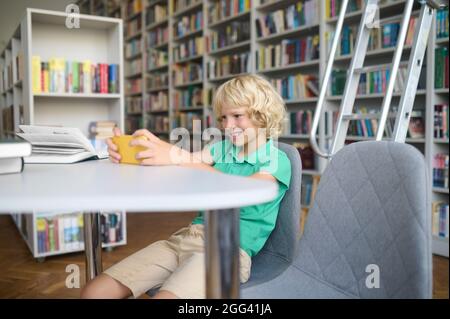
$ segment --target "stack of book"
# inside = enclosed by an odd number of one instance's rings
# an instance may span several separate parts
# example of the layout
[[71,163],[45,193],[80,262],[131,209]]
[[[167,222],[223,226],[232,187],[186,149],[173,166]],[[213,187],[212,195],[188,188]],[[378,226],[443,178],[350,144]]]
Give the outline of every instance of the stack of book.
[[158,91],[160,92],[150,94],[147,100],[146,101],[145,108],[146,112],[153,111],[165,111],[169,109],[168,94],[167,92],[163,91]]
[[449,188],[449,155],[444,153],[439,153],[434,155],[433,162],[433,185],[434,187],[443,188],[448,190]]
[[449,37],[449,17],[448,19],[449,13],[448,8],[443,8],[445,9],[438,10],[436,14],[436,34],[437,38],[444,38]]
[[190,86],[185,90],[176,91],[173,95],[173,103],[175,110],[183,108],[196,107],[203,105],[203,89],[199,87]]
[[24,163],[23,158],[31,155],[32,149],[31,144],[27,142],[20,139],[0,139],[0,174],[21,173],[24,167]]
[[449,115],[448,106],[447,104],[444,104],[440,105],[435,105],[434,110],[434,138],[441,139],[448,139],[449,137]]
[[299,143],[297,142],[292,144],[299,151],[302,163],[302,169],[305,170],[314,170],[316,166],[315,163],[315,157],[314,152],[312,148],[309,143]]
[[183,16],[174,26],[174,37],[177,38],[202,29],[203,27],[203,14],[202,10],[197,12],[190,15]]
[[147,33],[147,45],[150,47],[156,46],[165,43],[167,43],[169,39],[169,34],[168,27],[161,26]]
[[432,207],[432,231],[433,235],[444,238],[449,238],[449,204],[442,202],[433,202]]
[[209,24],[213,24],[231,16],[235,16],[241,13],[249,11],[251,7],[251,0],[221,0],[219,1],[214,1],[209,4],[208,11],[208,20]]
[[[342,0],[325,0],[325,16],[326,18],[330,18],[338,16],[340,12],[341,4]],[[360,0],[350,0],[347,7],[347,13],[354,12],[362,9],[362,1]],[[381,1],[384,2],[386,1]]]
[[231,75],[235,74],[246,73],[250,72],[250,53],[246,52],[240,54],[226,55],[208,62],[207,66],[207,70],[208,79],[213,79]]
[[276,88],[278,92],[286,101],[299,100],[318,96],[319,92],[317,77],[313,75],[295,74],[297,75],[291,75],[281,78],[271,79],[270,81],[272,85]]
[[304,110],[296,112],[291,112],[289,113],[289,117],[290,121],[288,122],[289,124],[286,128],[287,132],[289,132],[289,134],[309,134],[311,130],[313,114],[313,110]]
[[158,73],[156,72],[154,73],[153,73],[147,77],[147,88],[151,90],[152,89],[158,89],[163,87],[167,87],[169,84],[169,76],[167,72]]
[[173,57],[175,61],[176,62],[180,60],[201,55],[203,54],[205,49],[204,46],[204,38],[202,37],[194,37],[196,38],[192,38],[185,42],[178,44],[173,47]]
[[444,47],[440,47],[435,49],[435,89],[445,88],[449,88],[449,62],[448,47],[446,46]]
[[216,31],[212,31],[210,35],[207,39],[207,46],[209,52],[228,46],[241,42],[246,41],[250,39],[250,26],[249,21],[238,22],[237,21],[227,24],[223,30]]
[[94,121],[96,122],[91,122],[89,126],[89,138],[92,139],[104,140],[113,136],[114,134],[113,129],[117,126],[116,122],[112,121]]
[[147,26],[165,20],[168,14],[168,9],[167,4],[158,4],[150,6],[147,8],[146,17],[146,24]]
[[168,53],[165,51],[151,49],[148,51],[147,64],[147,69],[150,70],[154,68],[156,68],[168,65],[168,59],[169,61]]
[[177,64],[173,65],[173,71],[174,85],[182,85],[187,84],[191,82],[198,81],[202,81],[203,77],[203,69],[201,64],[189,63],[185,65],[179,65]]

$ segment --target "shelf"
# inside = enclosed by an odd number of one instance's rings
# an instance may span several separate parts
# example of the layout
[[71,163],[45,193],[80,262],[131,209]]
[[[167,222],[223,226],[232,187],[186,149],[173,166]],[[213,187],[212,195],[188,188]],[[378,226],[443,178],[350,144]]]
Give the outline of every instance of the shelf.
[[286,135],[282,135],[278,138],[287,139],[309,139],[310,137],[310,135],[308,134],[284,134]]
[[159,66],[148,69],[147,72],[153,72],[162,70],[168,68],[168,64],[160,66]]
[[292,70],[293,69],[305,67],[310,67],[319,64],[319,60],[310,60],[312,61],[308,61],[292,64],[285,66],[274,67],[257,71],[257,73],[259,73],[263,74],[276,72]]
[[132,74],[129,75],[125,75],[125,77],[124,75],[125,79],[132,79],[142,77],[142,73],[140,72]]
[[195,56],[189,57],[174,61],[173,63],[179,64],[184,63],[190,62],[193,61],[201,60],[203,57],[203,55],[197,55]]
[[[388,3],[379,5],[380,14],[388,9],[393,9],[399,7],[399,8],[403,8],[405,4],[402,2],[394,2],[392,3]],[[344,22],[355,21],[359,19],[363,12],[363,10],[358,10],[353,12],[347,13],[344,17]],[[332,24],[330,23],[336,23],[338,19],[338,16],[330,18],[325,22]]]
[[130,61],[130,60],[134,60],[142,57],[142,53],[140,53],[127,57],[125,57],[125,60]]
[[[82,252],[84,252],[84,243],[80,248],[68,250],[60,251],[54,251],[42,253],[38,253],[33,257],[37,258],[41,258],[59,255],[71,253]],[[106,244],[102,243],[102,249],[119,246],[126,245],[126,241],[123,240],[123,241],[115,243],[110,243]]]
[[170,42],[163,42],[165,43],[161,43],[154,46],[152,46],[146,49],[150,50],[149,49],[159,50],[165,47],[168,47],[169,43]]
[[[368,94],[358,95],[357,94],[356,99],[375,99],[384,98],[385,94],[386,93],[372,93],[374,94]],[[329,96],[328,95],[327,100],[334,101],[338,101],[342,99],[342,95],[337,95],[339,96]],[[426,94],[426,90],[417,90],[416,95],[424,95]],[[400,97],[402,93],[398,92],[394,92],[396,93],[393,93],[392,97]]]
[[141,31],[139,32],[135,33],[137,34],[131,35],[126,37],[125,41],[128,42],[134,39],[138,38],[142,36],[142,32]]
[[142,92],[134,92],[130,93],[126,93],[125,96],[128,97],[134,97],[141,96],[142,94]]
[[176,89],[183,88],[193,85],[202,85],[203,83],[203,81],[201,80],[196,80],[198,81],[194,81],[181,84],[175,84],[174,86]]
[[[394,47],[390,47],[388,48],[383,48],[374,50],[370,50],[366,52],[366,56],[372,57],[375,56],[379,56],[386,55],[390,53],[394,53],[394,52],[396,48]],[[353,55],[352,53],[348,54],[339,56],[336,56],[335,60],[336,62],[350,60],[352,59]],[[412,46],[404,46],[404,51],[410,50]]]
[[264,12],[272,11],[278,9],[286,8],[288,5],[297,3],[293,0],[283,1],[278,1],[272,0],[272,1],[257,6],[256,9],[257,11]]
[[203,106],[198,106],[196,107],[187,107],[176,109],[175,110],[175,111],[184,112],[194,112],[203,111]]
[[244,72],[245,73],[232,74],[219,77],[213,78],[209,78],[208,81],[213,82],[218,82],[228,80],[238,76],[250,74],[246,72]]
[[447,94],[448,96],[449,92],[449,88],[438,88],[440,89],[435,89],[435,93],[440,94]]
[[227,23],[237,20],[250,14],[250,11],[245,11],[233,16],[228,17],[216,22],[209,24],[208,25],[209,28],[216,28],[221,26]]
[[162,86],[164,87],[152,88],[147,90],[147,93],[153,93],[155,92],[168,90],[170,88],[167,86]]
[[151,110],[146,113],[153,114],[163,113],[167,113],[170,111],[166,109],[167,110]]
[[195,10],[203,5],[203,2],[201,1],[198,2],[193,4],[176,12],[175,11],[172,15],[173,18],[176,18],[184,14]]
[[318,99],[317,97],[307,97],[309,98],[304,98],[296,100],[285,100],[285,103],[287,106],[292,105],[306,103],[315,103],[319,100]]
[[167,23],[168,23],[169,19],[166,18],[166,19],[156,22],[153,23],[147,26],[146,27],[146,31],[151,31],[151,30],[156,28],[157,27],[161,26]]
[[249,46],[250,46],[251,43],[250,40],[246,40],[238,43],[226,46],[209,52],[208,54],[212,56],[220,54],[230,53],[229,52]]
[[32,95],[36,98],[83,98],[90,99],[94,98],[105,99],[119,99],[121,98],[121,94],[91,93],[36,93]]
[[302,169],[302,174],[309,175],[321,175],[321,173],[317,170],[304,169],[303,171]]
[[277,40],[281,38],[285,39],[288,37],[295,36],[299,35],[303,33],[305,34],[309,34],[311,33],[313,29],[317,29],[319,28],[319,24],[313,24],[315,25],[306,26],[302,26],[295,29],[289,30],[284,31],[279,33],[269,35],[264,37],[260,37],[256,39],[257,42],[263,44],[267,42],[271,42]]
[[181,41],[193,36],[201,34],[203,31],[203,29],[199,29],[185,34],[181,36],[177,37],[172,40],[176,41]]
[[436,187],[432,187],[433,192],[438,193],[445,194],[449,194],[449,189],[447,188]]
[[449,37],[445,37],[447,38],[437,38],[436,40],[436,44],[448,44],[449,42]]
[[433,140],[434,143],[441,144],[449,144],[449,140],[447,137],[446,139],[444,138],[439,139],[435,138]]

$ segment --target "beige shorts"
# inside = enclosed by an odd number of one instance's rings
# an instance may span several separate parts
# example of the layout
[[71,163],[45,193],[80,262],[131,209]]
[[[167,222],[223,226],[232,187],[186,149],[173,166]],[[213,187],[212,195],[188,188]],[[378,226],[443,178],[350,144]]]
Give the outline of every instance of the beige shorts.
[[[130,289],[134,297],[138,297],[153,288],[160,287],[160,289],[168,291],[183,299],[193,298],[202,299],[206,298],[205,285],[204,229],[202,224],[195,224],[181,229],[173,234],[168,240],[158,241],[124,259],[104,272]],[[251,266],[251,259],[245,251],[240,248],[240,280],[242,284],[249,279]]]

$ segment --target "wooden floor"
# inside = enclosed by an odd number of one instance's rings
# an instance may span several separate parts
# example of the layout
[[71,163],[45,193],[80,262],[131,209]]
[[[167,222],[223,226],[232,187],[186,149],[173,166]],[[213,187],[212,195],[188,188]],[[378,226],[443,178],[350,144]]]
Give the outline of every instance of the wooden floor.
[[[0,298],[78,298],[80,289],[70,289],[65,287],[65,282],[68,275],[65,271],[67,265],[76,264],[80,266],[82,284],[84,284],[84,253],[78,253],[49,257],[42,263],[37,262],[33,259],[29,250],[12,221],[11,217],[2,215],[0,219]],[[166,238],[176,230],[190,223],[196,213],[176,214],[127,214],[128,230],[128,242],[126,246],[115,248],[112,252],[103,252],[103,264],[106,268],[136,251],[157,240]],[[433,263],[434,287],[433,297],[449,299],[449,262],[447,258],[433,256]]]

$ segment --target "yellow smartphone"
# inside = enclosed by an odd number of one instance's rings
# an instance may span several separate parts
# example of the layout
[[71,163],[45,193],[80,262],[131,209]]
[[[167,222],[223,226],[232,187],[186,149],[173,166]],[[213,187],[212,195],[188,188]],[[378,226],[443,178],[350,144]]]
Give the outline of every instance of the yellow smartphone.
[[142,139],[146,140],[148,139],[144,136],[135,137],[131,135],[122,135],[120,136],[114,136],[112,139],[113,143],[118,147],[118,151],[121,156],[120,163],[135,164],[140,164],[140,160],[136,160],[136,154],[147,149],[147,148],[140,146],[130,146],[129,143],[134,139]]

